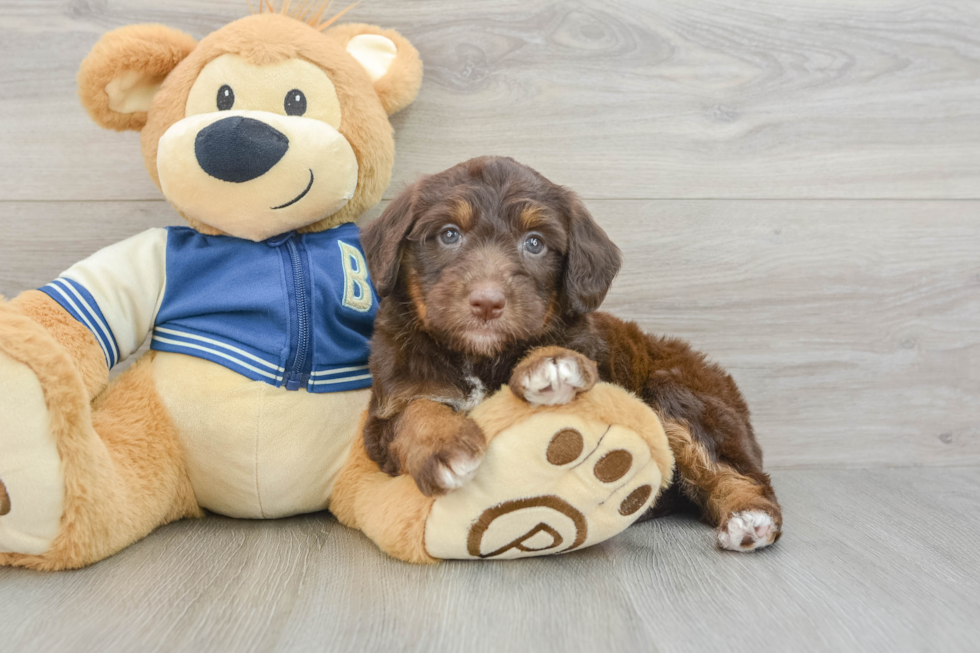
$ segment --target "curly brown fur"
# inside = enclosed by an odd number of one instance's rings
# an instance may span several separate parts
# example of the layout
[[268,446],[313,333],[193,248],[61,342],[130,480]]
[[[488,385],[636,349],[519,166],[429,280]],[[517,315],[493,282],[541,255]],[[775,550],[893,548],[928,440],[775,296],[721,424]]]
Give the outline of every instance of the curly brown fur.
[[[362,235],[371,274],[382,300],[376,324],[371,360],[374,388],[364,442],[369,455],[387,474],[414,473],[405,463],[411,448],[397,424],[418,400],[438,403],[459,414],[471,409],[484,395],[507,383],[521,360],[538,347],[563,347],[597,362],[599,379],[624,386],[657,411],[667,428],[678,466],[680,483],[649,514],[662,513],[679,499],[696,502],[709,522],[722,528],[732,515],[747,509],[769,513],[779,530],[781,516],[749,418],[748,408],[731,376],[680,339],[647,335],[635,324],[597,311],[620,267],[620,254],[574,193],[551,182],[533,170],[508,158],[482,157],[422,179],[402,193]],[[415,476],[420,485],[430,480]]]

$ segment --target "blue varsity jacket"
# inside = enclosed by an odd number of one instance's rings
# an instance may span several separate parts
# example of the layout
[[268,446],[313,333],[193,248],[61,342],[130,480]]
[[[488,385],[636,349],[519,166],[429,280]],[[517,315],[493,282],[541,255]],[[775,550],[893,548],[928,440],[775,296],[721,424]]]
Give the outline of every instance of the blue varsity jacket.
[[370,387],[372,378],[368,370],[369,341],[379,300],[371,284],[356,224],[345,224],[327,231],[311,234],[289,233],[258,243],[226,236],[206,236],[188,227],[153,229],[107,248],[72,267],[42,289],[92,332],[102,348],[110,368],[136,351],[151,331],[153,350],[186,354],[218,363],[249,378],[293,390],[304,388],[311,392],[334,392]]

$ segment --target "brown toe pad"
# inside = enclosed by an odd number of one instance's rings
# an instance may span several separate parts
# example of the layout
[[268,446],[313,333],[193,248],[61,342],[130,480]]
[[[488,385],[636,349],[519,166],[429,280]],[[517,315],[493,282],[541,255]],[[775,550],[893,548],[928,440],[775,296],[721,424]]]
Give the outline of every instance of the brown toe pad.
[[0,517],[9,513],[11,509],[11,505],[10,500],[5,487],[1,479],[0,482]]

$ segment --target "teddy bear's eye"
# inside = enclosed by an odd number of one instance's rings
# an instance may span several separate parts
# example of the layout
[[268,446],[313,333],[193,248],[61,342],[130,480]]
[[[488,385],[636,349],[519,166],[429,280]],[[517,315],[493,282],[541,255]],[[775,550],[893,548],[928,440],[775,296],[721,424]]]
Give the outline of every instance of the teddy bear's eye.
[[224,111],[230,110],[233,106],[235,101],[235,96],[234,92],[230,86],[226,84],[220,87],[217,94],[217,99],[216,103],[219,110]]
[[307,101],[304,93],[298,89],[293,89],[287,93],[284,102],[284,108],[287,115],[294,116],[302,116],[307,111]]

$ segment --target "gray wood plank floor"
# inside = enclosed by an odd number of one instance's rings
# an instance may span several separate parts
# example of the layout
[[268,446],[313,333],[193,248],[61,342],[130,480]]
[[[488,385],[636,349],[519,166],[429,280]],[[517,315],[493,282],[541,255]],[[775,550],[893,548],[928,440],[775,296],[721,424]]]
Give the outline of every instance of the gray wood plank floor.
[[[578,191],[627,256],[605,307],[654,331],[685,336],[731,370],[747,395],[786,516],[786,535],[773,549],[750,556],[713,549],[710,528],[682,515],[640,525],[605,545],[559,558],[416,568],[392,561],[326,514],[262,523],[217,518],[174,524],[90,570],[50,575],[0,568],[0,648],[4,651],[551,651],[976,651],[980,630],[980,357],[980,5],[972,0],[792,0],[502,0],[498,2],[370,0],[349,13],[349,19],[395,27],[417,44],[427,73],[418,102],[394,118],[399,155],[387,198],[418,177],[478,154],[510,154]],[[200,37],[248,11],[244,0],[0,0],[0,295],[41,285],[76,260],[147,227],[180,223],[143,171],[137,134],[103,132],[89,122],[74,93],[79,61],[104,31],[133,22],[162,22]]]
[[446,562],[434,567],[414,567],[388,559],[361,536],[324,515],[265,522],[213,518],[170,525],[114,557],[83,571],[52,575],[0,568],[0,639],[9,651],[323,651],[584,651],[747,651],[974,651],[980,632],[980,561],[974,545],[980,535],[980,470],[973,468],[927,469],[787,471],[774,475],[785,509],[788,534],[773,549],[752,555],[723,553],[711,547],[711,529],[687,517],[674,517],[641,524],[603,545],[565,556],[510,562]]

